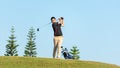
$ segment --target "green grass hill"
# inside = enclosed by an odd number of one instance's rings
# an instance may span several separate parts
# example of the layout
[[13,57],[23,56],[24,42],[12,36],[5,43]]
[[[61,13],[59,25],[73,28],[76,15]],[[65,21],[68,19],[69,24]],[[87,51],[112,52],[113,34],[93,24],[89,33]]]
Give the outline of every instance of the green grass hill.
[[24,57],[0,57],[0,68],[120,68],[119,66],[111,64],[102,63],[98,62],[88,61],[74,60],[70,60],[58,59],[44,58],[38,58]]

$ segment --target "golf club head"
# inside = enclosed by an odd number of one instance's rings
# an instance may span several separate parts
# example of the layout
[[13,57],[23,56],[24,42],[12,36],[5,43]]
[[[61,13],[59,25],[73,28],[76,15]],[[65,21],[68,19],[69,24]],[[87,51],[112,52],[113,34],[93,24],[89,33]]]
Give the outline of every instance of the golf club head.
[[37,31],[39,31],[39,28],[37,28]]

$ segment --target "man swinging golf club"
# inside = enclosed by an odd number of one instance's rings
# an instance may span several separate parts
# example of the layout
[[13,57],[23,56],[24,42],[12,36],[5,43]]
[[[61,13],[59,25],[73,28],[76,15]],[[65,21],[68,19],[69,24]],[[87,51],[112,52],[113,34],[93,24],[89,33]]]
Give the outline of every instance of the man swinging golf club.
[[[55,17],[51,17],[52,26],[54,33],[54,40],[53,38],[54,43],[53,54],[53,58],[60,58],[61,54],[61,47],[63,40],[63,36],[61,28],[61,26],[64,26],[64,20],[63,22],[64,18],[62,17],[58,19],[60,21],[57,22]],[[56,53],[57,51],[57,55],[56,57]]]

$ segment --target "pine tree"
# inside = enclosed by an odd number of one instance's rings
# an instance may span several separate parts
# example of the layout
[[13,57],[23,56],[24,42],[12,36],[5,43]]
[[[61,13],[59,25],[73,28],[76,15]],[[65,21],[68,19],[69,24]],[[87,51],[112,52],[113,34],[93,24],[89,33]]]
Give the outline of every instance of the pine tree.
[[17,52],[19,52],[15,49],[19,46],[16,44],[16,39],[15,41],[16,37],[14,35],[14,31],[15,33],[14,28],[12,25],[11,32],[11,37],[10,35],[9,39],[8,41],[7,39],[8,43],[6,46],[6,54],[3,55],[8,56],[18,56]]
[[29,31],[27,36],[28,38],[27,37],[28,42],[25,48],[24,54],[26,54],[23,56],[36,57],[36,53],[37,55],[36,50],[35,38],[36,40],[35,36],[36,38],[35,33],[35,31],[33,27],[31,27]]
[[79,50],[79,48],[78,50],[76,46],[73,46],[70,53],[73,55],[73,59],[79,59],[80,58],[79,53],[80,53]]

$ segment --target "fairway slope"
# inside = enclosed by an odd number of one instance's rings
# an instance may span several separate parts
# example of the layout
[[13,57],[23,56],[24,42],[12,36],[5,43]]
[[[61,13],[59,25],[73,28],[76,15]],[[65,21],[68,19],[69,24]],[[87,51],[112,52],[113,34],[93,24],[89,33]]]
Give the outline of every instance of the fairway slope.
[[119,66],[110,64],[103,63],[97,62],[87,61],[73,60],[56,59],[44,58],[37,58],[23,57],[0,57],[0,68],[120,68]]

